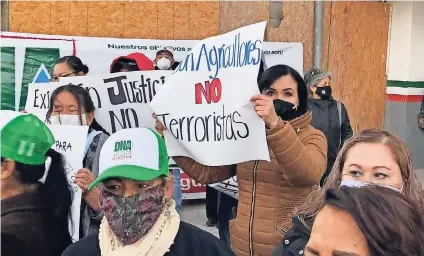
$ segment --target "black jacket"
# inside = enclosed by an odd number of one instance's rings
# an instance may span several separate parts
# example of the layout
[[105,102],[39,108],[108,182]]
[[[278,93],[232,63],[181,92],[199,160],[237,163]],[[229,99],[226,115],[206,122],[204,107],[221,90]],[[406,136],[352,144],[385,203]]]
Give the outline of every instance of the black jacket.
[[341,108],[341,127],[340,122],[338,110],[337,101],[331,98],[330,100],[316,99],[309,99],[309,108],[312,113],[312,120],[311,125],[325,134],[328,142],[328,155],[327,170],[324,176],[328,175],[328,174],[332,167],[339,151],[344,142],[353,135],[353,132],[350,123],[349,117],[346,109],[343,103],[340,102]]
[[19,256],[25,256],[32,255],[37,256],[41,255],[46,256],[59,256],[71,243],[71,239],[67,227],[60,228],[56,222],[50,211],[45,205],[42,197],[39,191],[26,193],[2,200],[1,201],[1,256],[8,256],[14,255]]
[[[180,222],[180,227],[169,252],[163,255],[166,256],[208,256],[236,256],[226,244],[211,234],[185,222]],[[67,249],[61,256],[100,256],[101,252],[99,246],[98,231],[85,237],[67,248]]]
[[293,226],[288,231],[281,242],[277,247],[272,254],[272,256],[295,256],[304,255],[304,249],[309,240],[311,232],[311,228],[310,222],[304,220],[298,216],[292,217],[292,222]]

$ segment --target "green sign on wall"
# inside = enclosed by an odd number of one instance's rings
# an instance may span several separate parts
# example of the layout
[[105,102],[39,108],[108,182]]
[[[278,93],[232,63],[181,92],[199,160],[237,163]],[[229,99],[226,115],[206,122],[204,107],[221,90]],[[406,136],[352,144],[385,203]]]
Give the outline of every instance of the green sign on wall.
[[[60,58],[60,52],[58,48],[24,48],[25,54],[17,54],[15,47],[1,47],[1,110],[15,110],[17,96],[20,98],[19,105],[19,110],[23,110],[26,102],[28,87],[28,83],[39,82],[48,82],[56,61]],[[20,92],[17,89],[17,83],[21,86],[20,95],[15,95]]]

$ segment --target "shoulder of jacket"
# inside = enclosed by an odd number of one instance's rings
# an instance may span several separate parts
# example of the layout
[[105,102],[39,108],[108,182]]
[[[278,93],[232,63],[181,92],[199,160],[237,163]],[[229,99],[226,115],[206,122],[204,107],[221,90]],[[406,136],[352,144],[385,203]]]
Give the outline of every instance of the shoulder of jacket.
[[94,255],[93,252],[97,252],[98,251],[100,256],[99,238],[98,240],[99,234],[100,233],[96,232],[86,236],[78,241],[72,244],[63,252],[62,256],[84,255]]
[[310,124],[309,125],[302,127],[300,127],[296,129],[295,130],[298,135],[302,137],[307,137],[312,135],[316,135],[325,137],[325,135],[319,130],[315,128]]

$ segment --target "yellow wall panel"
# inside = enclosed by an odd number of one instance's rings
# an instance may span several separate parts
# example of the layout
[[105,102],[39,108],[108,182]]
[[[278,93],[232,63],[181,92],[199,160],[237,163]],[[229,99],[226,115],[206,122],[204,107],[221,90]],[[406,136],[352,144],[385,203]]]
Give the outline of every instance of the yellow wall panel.
[[274,28],[268,27],[266,39],[267,41],[282,42],[302,42],[304,51],[304,70],[311,69],[313,62],[312,54],[313,50],[314,18],[314,2],[311,1],[307,2],[293,2],[289,1],[283,3],[283,19],[279,28]]
[[179,1],[174,3],[174,16],[173,20],[174,28],[174,39],[181,39],[179,40],[188,39],[193,39],[191,38],[190,23],[190,2],[187,2]]
[[203,39],[207,37],[212,36],[219,34],[219,2],[215,1],[211,2],[202,2],[190,2],[190,28],[191,34],[190,39]]
[[244,2],[224,1],[226,2],[220,2],[220,33],[224,33],[246,25],[248,25],[262,21],[266,21],[268,18],[268,1]]
[[157,39],[157,2],[145,2],[137,1],[135,2],[125,2],[124,28],[124,38],[148,38]]
[[[386,99],[386,60],[388,40],[390,13],[390,8],[379,2],[333,2],[331,9],[331,25],[330,30],[331,35],[329,39],[328,67],[333,74],[333,90],[336,97],[344,102],[349,112],[352,127],[356,130],[360,130],[368,128],[382,128],[383,124]],[[371,96],[373,100],[369,100]]]
[[91,2],[91,0],[88,4],[88,36],[109,37],[123,37],[124,33],[123,27],[124,25],[123,21],[124,19],[124,10],[125,2]]
[[69,23],[68,21],[69,27],[69,35],[80,36],[87,36],[88,34],[88,2],[82,2],[72,1],[70,2]]
[[50,2],[30,2],[10,1],[9,6],[9,30],[15,32],[37,33],[42,34],[50,34]]
[[174,2],[157,2],[157,38],[160,39],[174,39],[174,22],[173,24],[174,16]]
[[50,24],[51,24],[49,33],[51,34],[62,35],[68,35],[69,33],[70,10],[70,2],[62,1],[53,1],[55,2],[51,2],[51,11]]

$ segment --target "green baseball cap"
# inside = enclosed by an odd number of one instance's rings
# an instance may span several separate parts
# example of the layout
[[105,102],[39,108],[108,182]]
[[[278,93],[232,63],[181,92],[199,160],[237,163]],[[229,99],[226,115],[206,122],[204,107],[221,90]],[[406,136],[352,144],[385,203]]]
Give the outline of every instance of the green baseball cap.
[[161,136],[153,130],[145,128],[133,128],[129,129],[124,129],[117,132],[110,136],[103,145],[100,153],[99,166],[99,175],[89,187],[89,191],[98,184],[106,179],[113,178],[124,178],[139,181],[149,181],[162,176],[169,176],[169,167],[168,156],[165,143]]
[[25,114],[18,112],[7,110],[0,111],[1,119],[1,157],[8,158],[20,163],[32,165],[41,165],[47,160],[46,153],[52,147],[55,142],[54,136],[48,127],[38,118],[32,114]]

